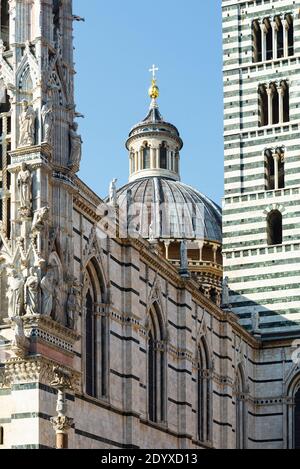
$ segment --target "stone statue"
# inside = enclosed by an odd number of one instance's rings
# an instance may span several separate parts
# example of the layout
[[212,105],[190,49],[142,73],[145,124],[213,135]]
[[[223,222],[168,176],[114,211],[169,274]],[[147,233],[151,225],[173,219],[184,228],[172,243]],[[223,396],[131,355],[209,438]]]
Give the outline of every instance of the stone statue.
[[55,282],[55,276],[54,272],[52,268],[49,268],[46,274],[41,281],[42,297],[42,314],[48,317],[51,317],[53,310],[54,304]]
[[23,208],[31,209],[32,187],[32,179],[31,174],[26,164],[22,163],[20,172],[19,173],[17,179],[17,183],[19,191],[20,201],[20,206],[23,210]]
[[25,288],[26,308],[26,314],[29,315],[33,315],[38,313],[38,306],[39,284],[39,280],[37,274],[33,268],[32,269],[31,267],[29,276],[25,284]]
[[80,164],[82,152],[82,141],[81,137],[77,132],[78,128],[78,124],[77,123],[73,123],[73,124],[70,128],[70,144],[71,148],[70,155],[70,165],[73,166],[79,166]]
[[58,279],[56,278],[55,277],[54,286],[54,295],[53,310],[52,317],[53,319],[61,324],[65,325],[66,320],[65,319],[65,311],[63,303],[62,292],[61,290],[62,286]]
[[25,336],[23,320],[21,317],[14,317],[12,320],[15,325],[14,330],[14,338],[12,342],[12,346],[14,350],[18,356],[23,357],[26,355],[29,350],[30,343],[28,338]]
[[32,232],[40,231],[44,228],[46,220],[47,222],[49,218],[49,207],[43,207],[35,212],[33,220],[32,228]]
[[260,327],[260,314],[258,310],[257,310],[253,312],[251,317],[252,319],[252,330],[254,334],[261,334]]
[[152,221],[151,224],[149,226],[149,241],[152,242],[155,240],[154,231],[154,226]]
[[187,242],[186,240],[182,240],[180,246],[180,275],[185,278],[189,278],[190,276],[188,268],[188,257],[187,246]]
[[19,127],[20,131],[19,146],[21,147],[35,145],[35,126],[36,114],[32,106],[31,107],[25,99],[22,103],[22,108],[21,113],[19,119]]
[[110,184],[109,191],[109,195],[110,203],[114,205],[115,207],[117,204],[117,186],[116,188],[117,179],[113,179]]
[[8,315],[10,319],[22,316],[24,307],[24,280],[22,275],[18,273],[14,268],[8,278],[8,289],[7,293],[8,303]]
[[49,101],[44,104],[42,108],[41,113],[43,128],[43,142],[46,142],[50,144],[52,143],[52,138],[54,126],[53,106],[51,101]]
[[222,306],[227,307],[225,306],[229,306],[230,302],[229,291],[229,278],[227,277],[225,277],[224,281],[223,279],[222,292]]
[[77,330],[77,324],[78,318],[80,311],[80,286],[78,282],[74,280],[74,283],[70,290],[67,303],[67,327],[75,331]]

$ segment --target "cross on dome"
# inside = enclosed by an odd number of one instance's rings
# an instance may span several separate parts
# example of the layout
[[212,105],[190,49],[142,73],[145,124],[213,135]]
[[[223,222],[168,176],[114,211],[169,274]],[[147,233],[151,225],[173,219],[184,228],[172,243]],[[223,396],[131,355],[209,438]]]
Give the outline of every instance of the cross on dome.
[[153,64],[152,66],[153,67],[149,69],[149,72],[152,73],[153,79],[154,81],[156,78],[156,72],[159,71],[159,68]]

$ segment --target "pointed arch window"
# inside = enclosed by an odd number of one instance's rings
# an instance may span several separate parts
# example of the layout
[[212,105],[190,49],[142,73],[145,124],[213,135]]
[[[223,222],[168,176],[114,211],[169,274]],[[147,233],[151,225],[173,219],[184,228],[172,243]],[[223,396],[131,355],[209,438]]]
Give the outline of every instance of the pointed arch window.
[[269,213],[267,220],[267,229],[268,241],[268,245],[281,245],[283,241],[283,221],[281,212],[278,211],[278,210],[274,210]]
[[239,365],[236,380],[236,449],[246,449],[247,444],[246,443],[246,420],[247,416],[246,401],[245,397],[246,389],[244,374],[243,369]]
[[164,141],[160,147],[160,168],[163,169],[167,169],[167,147],[165,142]]
[[300,386],[295,396],[295,411],[294,422],[295,444],[295,449],[300,449]]
[[103,280],[97,262],[94,260],[87,265],[86,285],[87,284],[85,299],[85,322],[84,326],[85,334],[85,389],[87,394],[92,397],[99,398],[107,397],[108,389],[108,324],[107,317],[105,313],[104,300],[105,296]]
[[212,396],[211,381],[210,362],[207,345],[205,339],[201,339],[198,348],[198,365],[197,388],[197,432],[199,441],[203,442],[210,442],[212,437]]
[[161,313],[157,304],[156,304],[151,307],[149,314],[149,322],[150,320],[148,338],[148,415],[151,422],[162,423],[166,421],[166,358],[164,340],[164,328]]

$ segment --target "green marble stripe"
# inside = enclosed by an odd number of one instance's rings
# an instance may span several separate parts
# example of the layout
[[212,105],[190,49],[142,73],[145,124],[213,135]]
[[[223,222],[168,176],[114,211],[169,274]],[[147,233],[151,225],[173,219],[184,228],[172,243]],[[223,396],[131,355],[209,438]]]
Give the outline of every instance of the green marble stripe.
[[[265,215],[262,216],[253,218],[244,218],[242,219],[242,223],[247,224],[249,224],[263,222],[267,219]],[[241,225],[241,219],[237,220],[226,221],[226,218],[224,222],[223,220],[223,225],[224,227],[233,226],[239,226]],[[295,218],[300,217],[300,212],[290,212],[292,213],[288,213],[284,214],[284,218],[285,220],[289,220]],[[244,212],[245,211],[241,210],[241,216],[243,216]],[[299,240],[300,242],[300,237]]]
[[[277,285],[275,285],[271,287],[262,287],[243,289],[239,289],[238,291],[238,295],[244,295],[259,293],[267,293],[271,294],[273,292],[282,291],[286,291],[296,289],[298,288],[300,291],[300,287],[299,283],[295,284]],[[237,295],[232,295],[233,298],[237,296]]]
[[[299,295],[290,297],[286,297],[276,298],[272,297],[263,299],[256,300],[260,303],[258,304],[263,306],[266,305],[286,304],[300,301],[300,292]],[[255,299],[247,301],[246,302],[243,298],[241,301],[232,301],[231,303],[233,308],[238,308],[250,306],[256,301]]]
[[[249,250],[261,249],[265,249],[266,248],[262,248],[258,245],[263,242],[262,241],[261,236],[259,240],[249,240],[233,243],[228,243],[224,242],[223,245],[223,249],[226,250],[237,250],[235,249],[241,250],[235,253],[236,258],[245,257],[243,258],[251,257],[249,256],[240,254],[240,251],[244,251],[248,249],[249,247]],[[297,235],[292,236],[288,236],[285,241],[290,242],[299,243],[299,235],[295,234]],[[265,236],[264,237],[264,244],[267,244],[267,231],[265,230],[266,231],[261,230],[260,234]],[[228,260],[232,257],[227,257]]]
[[[228,266],[226,268],[227,271],[231,271],[231,272],[235,271],[251,269],[260,269],[263,267],[267,268],[270,267],[274,268],[278,266],[289,265],[291,266],[295,264],[299,264],[300,266],[300,258],[298,257],[292,257],[294,258],[286,259],[278,259],[276,262],[276,266],[274,265],[274,261],[269,261],[250,263],[245,263],[244,265],[240,265]],[[265,277],[266,274],[262,276]],[[223,248],[226,249],[226,247]]]
[[[266,199],[265,204],[259,205],[252,205],[258,202],[259,201],[255,200],[249,202],[249,206],[243,206],[242,208],[232,209],[228,209],[227,210],[226,205],[224,210],[223,211],[223,218],[225,218],[230,215],[233,215],[248,212],[264,210],[269,206],[270,202],[270,200]],[[279,204],[284,205],[293,206],[295,207],[300,206],[300,197],[298,201],[292,201],[286,200],[286,202],[282,201],[282,198]],[[276,196],[273,200],[277,200]],[[233,205],[231,204],[227,204],[231,206]]]
[[[296,131],[284,132],[275,135],[260,137],[252,137],[258,140],[254,143],[252,138],[249,138],[242,141],[244,151],[248,148],[252,149],[256,146],[260,146],[267,145],[274,146],[274,138],[280,142],[281,135],[283,135],[286,142],[300,139],[299,138],[299,130],[298,128],[294,130]],[[233,136],[225,136],[225,141],[231,143],[225,143],[225,150],[229,150],[235,148],[240,148],[241,145],[240,136],[241,131]],[[250,132],[251,133],[256,134],[256,132]],[[235,139],[237,141],[235,144]],[[247,154],[245,151],[245,155]]]

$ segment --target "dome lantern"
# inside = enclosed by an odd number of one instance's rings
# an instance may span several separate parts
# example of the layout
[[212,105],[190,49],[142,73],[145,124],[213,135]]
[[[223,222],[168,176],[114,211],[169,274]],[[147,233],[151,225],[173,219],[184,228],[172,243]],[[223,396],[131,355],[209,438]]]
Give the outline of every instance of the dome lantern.
[[180,179],[180,151],[183,145],[179,132],[175,126],[165,121],[160,113],[157,101],[160,94],[159,88],[157,84],[156,73],[159,69],[155,65],[149,70],[152,74],[152,82],[148,92],[151,99],[150,108],[146,118],[133,127],[126,143],[126,147],[129,152],[129,160],[130,164],[129,173],[129,178],[130,182],[146,177],[165,177],[176,181]]

